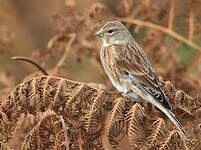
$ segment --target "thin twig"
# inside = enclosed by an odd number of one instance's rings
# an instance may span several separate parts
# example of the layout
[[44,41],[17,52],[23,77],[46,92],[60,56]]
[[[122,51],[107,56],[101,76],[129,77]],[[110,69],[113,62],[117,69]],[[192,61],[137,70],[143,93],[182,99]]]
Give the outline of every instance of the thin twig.
[[184,43],[199,51],[201,51],[201,47],[196,44],[193,42],[181,36],[175,32],[165,27],[163,27],[159,25],[154,24],[149,22],[143,21],[138,20],[129,18],[119,18],[119,20],[125,22],[138,25],[140,26],[144,26],[158,30],[163,32],[171,36],[177,40],[182,42],[183,43]]
[[66,150],[70,150],[69,147],[69,139],[67,133],[67,129],[66,125],[62,116],[60,116],[61,121],[63,129],[64,129],[64,133],[66,145]]
[[76,34],[72,33],[73,34],[69,34],[70,38],[70,39],[67,44],[65,50],[64,54],[56,65],[51,74],[52,75],[56,75],[61,67],[62,67],[64,63],[70,49],[72,44],[76,37]]
[[11,59],[16,60],[20,60],[28,62],[32,64],[38,68],[44,75],[49,75],[43,67],[42,67],[33,60],[30,58],[18,56],[14,56],[16,57],[12,57]]
[[175,14],[174,16],[175,11],[174,13],[175,9],[175,0],[171,0],[170,3],[170,7],[169,16],[168,20],[169,18],[168,23],[168,29],[172,30],[173,28],[174,18]]

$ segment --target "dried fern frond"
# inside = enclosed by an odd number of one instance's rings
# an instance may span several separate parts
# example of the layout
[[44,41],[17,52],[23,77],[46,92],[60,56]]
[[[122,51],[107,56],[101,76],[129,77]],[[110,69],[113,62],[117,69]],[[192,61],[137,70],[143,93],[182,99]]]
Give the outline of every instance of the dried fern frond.
[[127,114],[127,120],[129,124],[128,127],[128,137],[130,144],[134,146],[135,145],[141,144],[144,140],[145,139],[143,139],[145,135],[144,135],[143,131],[144,125],[145,116],[146,116],[144,111],[142,107],[141,108],[140,104],[136,104],[132,106],[132,107]]
[[97,93],[97,96],[93,98],[89,109],[85,117],[86,121],[85,119],[85,128],[87,133],[91,134],[96,132],[101,129],[100,128],[100,127],[102,120],[103,122],[103,103],[106,99],[106,93],[105,95],[104,91],[99,91],[101,92]]
[[171,131],[166,139],[160,143],[160,147],[159,150],[175,150],[182,149],[186,149],[185,144],[184,146],[184,141],[182,136],[179,132],[178,130],[174,130],[172,131]]
[[104,126],[104,130],[102,134],[102,139],[104,147],[112,147],[110,140],[118,136],[122,130],[123,128],[124,121],[123,119],[123,115],[125,104],[125,99],[121,98],[118,98],[113,102],[114,104],[113,108],[108,114],[105,120]]
[[37,144],[39,140],[38,137],[37,133],[35,133],[37,130],[37,125],[36,127],[32,129],[29,133],[30,134],[26,134],[28,135],[26,136],[21,148],[21,149],[25,150],[30,149],[35,150],[33,149],[37,149],[38,145],[39,144]]
[[182,116],[179,118],[182,118],[186,119],[190,121],[191,119],[191,121],[196,118],[199,113],[193,114],[195,110],[199,109],[199,106],[196,105],[196,99],[193,98],[186,94],[181,90],[179,89],[175,89],[173,85],[170,81],[166,81],[163,86],[164,90],[168,97],[173,107],[173,110],[177,113],[175,114]]
[[[79,121],[80,115],[86,115],[86,110],[90,107],[89,103],[97,96],[96,91],[98,90],[94,88],[85,84],[84,85],[81,83],[72,81],[65,79],[52,76],[40,76],[42,77],[37,77],[25,82],[20,84],[14,89],[10,93],[6,99],[5,99],[0,108],[0,117],[1,133],[7,141],[10,135],[13,131],[20,115],[20,114],[28,112],[35,115],[39,112],[43,112],[50,108],[54,110],[57,114],[67,116],[76,119],[76,117]],[[84,87],[84,93],[76,91],[83,87]]]
[[0,142],[0,150],[15,150],[13,149],[8,147],[7,144]]
[[152,148],[154,147],[158,147],[159,146],[159,142],[164,139],[167,133],[168,133],[165,125],[165,121],[161,118],[158,118],[158,119],[154,121],[151,125],[147,126],[150,131],[151,129],[151,134],[147,137],[145,141],[146,141],[147,148],[148,146],[150,150]]
[[187,139],[185,140],[186,144],[185,144],[189,149],[193,150],[197,150],[200,149],[201,145],[201,142],[199,140],[193,139]]
[[[69,135],[72,143],[71,146],[72,149],[77,149],[79,146],[79,138],[81,138],[81,134],[83,131],[84,145],[88,145],[88,147],[102,147],[101,139],[95,137],[100,137],[100,131],[102,127],[102,122],[107,111],[103,111],[102,105],[106,99],[106,95],[104,91],[94,88],[86,84],[52,76],[43,76],[37,77],[23,83],[16,87],[5,100],[2,104],[0,108],[1,112],[0,115],[1,133],[6,142],[9,138],[16,126],[19,116],[23,113],[28,113],[36,115],[49,109],[53,110],[57,115],[62,115],[64,119],[67,126],[70,127],[70,131]],[[56,137],[53,141],[58,141],[57,139],[63,143],[56,142],[56,146],[57,148],[65,146],[64,132],[60,130],[59,131],[55,131]],[[38,140],[35,136],[36,130],[44,130],[41,126],[40,121],[37,126],[26,136],[28,136],[25,141],[33,137],[35,141]]]
[[55,123],[59,120],[59,116],[58,116],[52,111],[47,111],[42,118],[38,123],[27,135],[22,145],[22,150],[27,150],[44,149],[54,149],[55,147],[55,140],[56,134]]
[[179,105],[176,106],[178,107],[174,110],[178,113],[177,114],[181,116],[180,118],[185,119],[190,121],[191,120],[192,121],[197,117],[195,116],[186,108]]
[[[82,130],[83,124],[80,123],[75,120],[67,119],[69,118],[64,118],[64,122],[66,127],[66,131],[64,130],[62,121],[61,120],[61,119],[57,121],[55,124],[55,131],[56,135],[55,142],[56,149],[66,149],[66,147],[70,147],[69,148],[74,150],[79,149],[80,144],[80,140],[82,140]],[[68,142],[66,142],[66,135],[68,139]],[[61,116],[59,117],[61,118]]]
[[[118,129],[118,127],[114,127],[116,126],[114,125],[120,121],[122,121],[125,104],[125,99],[121,98],[119,98],[115,100],[114,103],[113,110],[112,108],[111,112],[109,112],[105,122],[105,128],[104,132],[107,132],[107,136],[118,135],[118,133],[121,131],[117,130],[113,130],[116,129]],[[109,135],[113,132],[116,131],[116,132],[111,135]]]
[[164,90],[168,97],[171,104],[175,104],[174,100],[175,96],[175,89],[173,85],[170,81],[166,81],[163,87],[164,87]]
[[[24,141],[23,148],[24,149],[43,147],[46,145],[51,149],[64,149],[67,145],[65,138],[66,132],[68,136],[70,149],[74,150],[79,149],[117,149],[122,143],[125,140],[129,141],[130,146],[147,149],[168,149],[176,140],[176,148],[179,146],[186,148],[187,147],[199,147],[196,143],[188,145],[185,139],[175,130],[170,132],[167,128],[168,123],[156,115],[157,111],[145,110],[142,108],[140,104],[134,104],[130,101],[123,98],[108,97],[104,90],[97,89],[87,84],[73,81],[62,78],[51,76],[40,76],[24,82],[20,84],[14,89],[9,94],[0,107],[0,131],[2,138],[5,142],[9,140],[17,124],[19,116],[24,113],[29,113],[37,116],[42,113],[42,117],[37,124],[27,135]],[[193,131],[194,135],[199,136],[198,128],[192,128],[192,125],[198,126],[199,122],[199,101],[190,97],[171,86],[166,86],[164,89],[168,96],[172,96],[172,101],[176,115],[186,120],[185,127],[189,131]],[[66,127],[66,131],[64,131],[61,121],[60,116],[61,114]],[[196,113],[194,117],[197,121],[191,118]],[[50,109],[51,113],[45,112]]]

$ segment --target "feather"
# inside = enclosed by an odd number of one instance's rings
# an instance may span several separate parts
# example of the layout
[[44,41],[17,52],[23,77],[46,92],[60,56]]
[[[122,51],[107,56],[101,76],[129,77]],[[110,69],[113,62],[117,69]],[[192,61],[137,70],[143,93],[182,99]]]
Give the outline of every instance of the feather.
[[160,103],[166,108],[171,110],[171,106],[168,99],[165,95],[159,83],[159,80],[155,73],[153,72],[150,64],[147,58],[143,53],[141,49],[137,44],[136,42],[131,42],[126,45],[115,45],[116,49],[118,53],[118,57],[115,58],[116,64],[117,62],[117,67],[123,72],[132,80],[133,84],[134,84],[147,93],[148,93],[152,96]]

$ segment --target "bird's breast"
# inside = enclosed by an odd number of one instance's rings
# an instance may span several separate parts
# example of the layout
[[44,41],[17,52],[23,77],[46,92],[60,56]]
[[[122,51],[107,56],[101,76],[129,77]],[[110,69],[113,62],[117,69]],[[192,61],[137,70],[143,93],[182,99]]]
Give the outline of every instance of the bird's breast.
[[127,91],[126,90],[125,85],[124,87],[125,81],[127,79],[125,79],[123,74],[119,69],[117,66],[116,62],[115,61],[115,51],[112,50],[114,49],[108,49],[108,47],[103,47],[101,50],[100,56],[102,64],[104,68],[104,70],[108,76],[112,83],[118,91],[123,92]]

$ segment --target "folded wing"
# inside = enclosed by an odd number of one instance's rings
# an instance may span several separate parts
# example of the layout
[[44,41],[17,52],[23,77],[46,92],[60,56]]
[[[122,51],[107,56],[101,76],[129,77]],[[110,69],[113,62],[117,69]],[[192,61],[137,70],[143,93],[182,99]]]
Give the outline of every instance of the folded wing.
[[166,108],[171,110],[171,107],[168,99],[165,95],[159,83],[159,80],[155,73],[152,70],[152,68],[147,58],[142,50],[139,45],[135,42],[130,42],[127,46],[123,45],[116,45],[115,47],[118,54],[119,55],[115,60],[118,68],[123,72],[132,80],[133,84],[134,84],[152,96],[160,103]]

